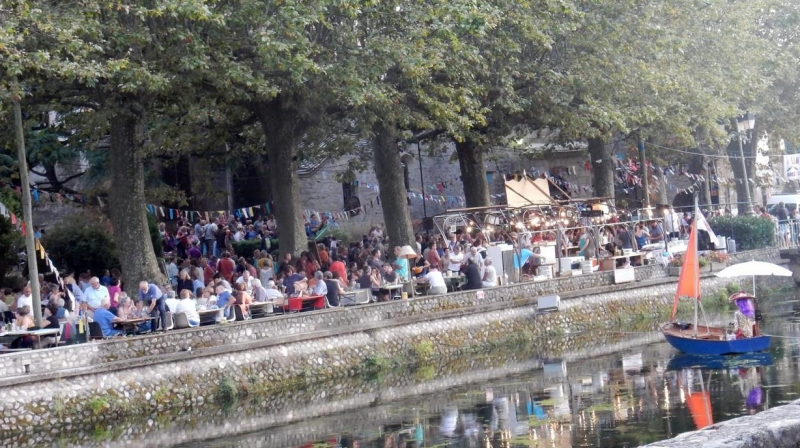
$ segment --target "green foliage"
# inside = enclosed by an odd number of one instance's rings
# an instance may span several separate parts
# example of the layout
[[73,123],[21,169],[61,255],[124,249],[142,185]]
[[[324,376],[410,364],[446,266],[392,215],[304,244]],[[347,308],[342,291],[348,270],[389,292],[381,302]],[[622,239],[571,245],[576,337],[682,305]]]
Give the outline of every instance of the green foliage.
[[216,396],[219,403],[223,405],[227,404],[231,404],[236,401],[239,395],[235,380],[229,376],[225,376],[219,381]]
[[435,348],[433,344],[430,340],[424,340],[414,344],[413,349],[414,355],[417,360],[426,360],[432,358],[435,352]]
[[163,250],[163,246],[161,241],[161,237],[158,230],[158,225],[154,216],[148,213],[147,216],[149,233],[153,244],[154,250],[156,257],[160,258],[164,256]]
[[751,250],[774,246],[775,225],[770,219],[754,216],[721,216],[710,219],[709,223],[717,235],[723,235],[736,240],[737,250]]
[[24,240],[20,233],[11,224],[10,219],[0,216],[0,276],[5,278],[8,273],[17,263],[17,255],[25,246]]
[[244,257],[248,258],[252,257],[255,250],[261,248],[261,240],[254,239],[252,240],[245,240],[237,242],[233,242],[232,246],[236,255],[240,257]]
[[60,268],[80,272],[90,270],[94,273],[99,273],[104,270],[119,266],[118,257],[114,241],[106,230],[97,225],[84,223],[86,222],[76,223],[69,222],[60,224],[48,232],[43,242],[53,262]]
[[725,290],[728,295],[729,296],[737,292],[741,291],[741,287],[739,284],[735,283],[729,283],[728,285],[727,283]]
[[4,204],[8,209],[19,217],[22,217],[22,212],[21,197],[19,193],[12,189],[7,187],[2,187],[4,188],[0,188],[0,203]]
[[86,405],[91,411],[93,415],[98,416],[102,414],[106,409],[110,407],[109,400],[104,396],[94,396],[88,400]]
[[322,237],[317,239],[317,241],[320,241],[326,237],[335,237],[339,244],[345,246],[349,244],[352,239],[352,235],[348,232],[338,227],[332,228],[326,231]]

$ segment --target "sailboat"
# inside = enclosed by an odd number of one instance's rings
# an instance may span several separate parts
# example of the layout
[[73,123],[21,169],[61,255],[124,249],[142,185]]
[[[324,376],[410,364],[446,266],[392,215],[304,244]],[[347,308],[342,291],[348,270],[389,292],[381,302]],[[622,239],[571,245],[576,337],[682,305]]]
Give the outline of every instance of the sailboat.
[[[661,330],[669,344],[681,352],[697,355],[717,355],[736,354],[756,352],[768,349],[770,344],[770,336],[760,334],[756,331],[753,336],[739,339],[730,338],[726,328],[710,326],[706,318],[706,325],[698,325],[698,309],[701,308],[698,244],[697,229],[700,224],[705,222],[695,202],[695,219],[693,223],[673,305],[670,322],[661,325]],[[680,323],[675,320],[679,301],[683,297],[693,298],[694,312],[693,323]]]

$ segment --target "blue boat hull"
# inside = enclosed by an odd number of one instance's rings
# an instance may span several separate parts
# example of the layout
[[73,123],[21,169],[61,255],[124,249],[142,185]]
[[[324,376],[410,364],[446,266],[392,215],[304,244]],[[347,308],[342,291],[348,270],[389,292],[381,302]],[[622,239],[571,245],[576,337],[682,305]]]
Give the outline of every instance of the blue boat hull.
[[768,349],[770,345],[771,337],[767,335],[763,335],[750,338],[731,340],[715,340],[697,339],[689,337],[682,337],[663,332],[668,343],[681,352],[696,355],[719,355],[749,353],[763,351]]

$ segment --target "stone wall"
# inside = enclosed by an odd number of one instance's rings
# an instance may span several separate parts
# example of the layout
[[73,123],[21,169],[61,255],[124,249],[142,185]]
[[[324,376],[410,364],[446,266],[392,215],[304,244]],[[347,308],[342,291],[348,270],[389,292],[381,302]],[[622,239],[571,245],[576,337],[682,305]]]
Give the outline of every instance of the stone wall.
[[684,433],[672,439],[654,443],[646,446],[653,448],[704,447],[729,447],[748,448],[752,447],[793,448],[800,446],[800,399],[789,404],[780,406],[752,415],[740,417],[715,424],[701,430]]
[[[591,171],[586,171],[583,165],[588,156],[585,151],[562,151],[543,154],[526,154],[516,151],[497,149],[492,151],[491,157],[486,163],[486,173],[491,176],[490,189],[492,194],[504,194],[504,186],[502,174],[525,170],[531,174],[535,170],[559,173],[569,182],[580,186],[573,197],[591,197]],[[458,162],[454,155],[455,149],[452,144],[430,148],[422,143],[422,179],[420,175],[420,159],[415,145],[411,145],[402,158],[407,170],[408,186],[413,192],[420,192],[423,185],[443,184],[442,191],[432,191],[426,187],[425,193],[443,196],[464,197],[463,186],[460,179],[460,170]],[[300,187],[303,209],[321,211],[344,211],[343,184],[337,180],[337,175],[348,170],[349,158],[328,159],[312,173],[301,177]],[[372,224],[383,222],[382,210],[377,201],[378,191],[374,188],[367,188],[367,184],[377,186],[377,180],[373,171],[369,169],[356,175],[360,185],[353,190],[367,211],[346,221],[342,225],[354,233],[366,233]],[[462,207],[463,203],[451,200],[445,202],[427,201],[424,208],[421,198],[409,198],[410,213],[413,219],[420,219],[424,216],[430,217],[450,209]],[[495,197],[493,203],[505,204],[505,197]]]
[[[218,347],[263,341],[279,338],[293,340],[314,332],[336,330],[343,327],[355,327],[361,325],[398,325],[398,319],[425,320],[433,313],[472,314],[479,312],[479,306],[491,306],[505,308],[532,302],[541,295],[560,294],[566,307],[581,302],[582,292],[592,287],[594,292],[621,292],[626,289],[639,288],[642,282],[666,277],[664,269],[656,265],[635,268],[637,283],[613,286],[613,272],[601,272],[540,282],[529,282],[482,290],[483,299],[474,292],[464,292],[435,296],[420,297],[409,300],[294,314],[225,325],[175,331],[165,334],[157,334],[62,347],[43,351],[22,352],[3,356],[3,362],[0,366],[0,387],[25,380],[33,375],[50,373],[65,369],[89,369],[109,363],[126,361],[144,364],[155,362],[164,354],[177,353],[190,347],[194,349]],[[778,250],[767,250],[743,252],[732,256],[733,261],[754,259],[763,261],[778,260]],[[29,374],[24,373],[28,364]],[[669,288],[675,289],[671,282]]]
[[[394,318],[395,326],[386,321],[312,333],[309,338],[265,338],[255,342],[168,354],[140,363],[114,363],[83,370],[78,374],[70,371],[22,378],[29,380],[0,389],[0,430],[12,432],[27,431],[43,423],[58,424],[68,408],[70,418],[93,424],[114,421],[124,416],[196,407],[216,402],[232,391],[244,388],[259,390],[268,395],[277,391],[315,386],[325,381],[351,376],[392,359],[421,360],[456,360],[466,354],[520,341],[531,343],[537,352],[556,354],[567,352],[581,338],[608,343],[601,334],[589,330],[620,328],[628,319],[648,321],[668,310],[675,284],[663,283],[634,290],[611,291],[566,302],[560,313],[539,314],[535,306],[518,296],[521,307],[502,302],[500,307],[473,304],[475,312],[449,316],[445,306],[439,313],[425,311],[421,301],[407,301],[407,309],[425,313],[425,319]],[[728,281],[713,277],[702,280],[703,291],[707,293],[723,287]],[[443,302],[470,301],[466,294],[439,298]]]

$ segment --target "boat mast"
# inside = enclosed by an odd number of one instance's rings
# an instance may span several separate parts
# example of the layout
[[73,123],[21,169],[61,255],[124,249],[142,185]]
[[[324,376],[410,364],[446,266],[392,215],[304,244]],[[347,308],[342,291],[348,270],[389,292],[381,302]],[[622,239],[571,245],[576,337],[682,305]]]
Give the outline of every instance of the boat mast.
[[[699,283],[699,278],[698,281],[694,283],[694,318],[693,329],[694,337],[696,338],[698,333],[697,330],[698,321]],[[698,193],[694,192],[694,213],[692,221],[692,227],[691,231],[697,232],[698,216]],[[699,264],[698,243],[699,236],[694,237],[694,247],[687,249],[695,251],[695,256],[696,260]],[[694,268],[699,269],[699,265],[698,266]]]

